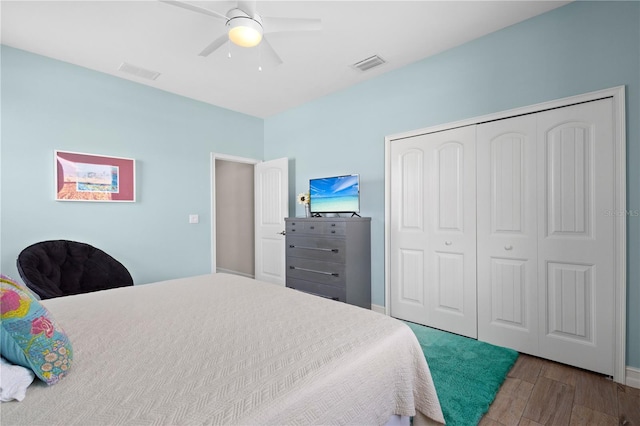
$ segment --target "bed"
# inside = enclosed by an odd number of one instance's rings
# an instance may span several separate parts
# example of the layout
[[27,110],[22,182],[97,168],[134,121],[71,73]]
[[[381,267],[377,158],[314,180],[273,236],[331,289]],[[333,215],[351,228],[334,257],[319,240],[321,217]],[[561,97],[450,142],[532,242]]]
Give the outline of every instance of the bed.
[[187,425],[196,424],[385,424],[395,416],[414,416],[414,425],[445,423],[426,361],[414,334],[405,324],[381,314],[267,283],[229,274],[212,274],[188,278],[51,299],[42,302],[68,336],[73,346],[73,363],[66,377],[51,387],[37,380],[29,387],[23,402],[2,403],[0,418],[2,425],[74,424],[87,425],[153,424]]

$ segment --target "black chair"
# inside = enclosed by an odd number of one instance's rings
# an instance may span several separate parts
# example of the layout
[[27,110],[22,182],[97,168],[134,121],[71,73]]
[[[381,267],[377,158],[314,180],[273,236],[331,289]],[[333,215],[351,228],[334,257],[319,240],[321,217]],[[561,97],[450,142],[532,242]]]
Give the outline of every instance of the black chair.
[[25,284],[43,299],[90,292],[133,285],[133,280],[127,268],[115,259],[103,251],[88,244],[65,240],[53,240],[36,243],[22,250],[17,259],[17,269]]

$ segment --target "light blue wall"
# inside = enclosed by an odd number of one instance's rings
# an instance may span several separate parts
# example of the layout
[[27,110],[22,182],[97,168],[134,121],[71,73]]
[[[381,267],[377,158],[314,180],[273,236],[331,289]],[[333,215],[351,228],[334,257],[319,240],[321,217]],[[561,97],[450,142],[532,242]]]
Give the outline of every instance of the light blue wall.
[[[2,46],[0,181],[0,263],[2,272],[16,277],[15,256],[26,245],[46,238],[69,238],[90,242],[113,254],[130,268],[137,284],[209,272],[210,222],[209,155],[211,151],[252,158],[292,157],[291,214],[304,214],[293,198],[308,187],[308,178],[346,173],[361,173],[363,215],[372,216],[373,303],[384,306],[384,136],[605,88],[626,84],[627,102],[628,210],[640,209],[640,8],[637,2],[578,2],[263,121],[51,59]],[[138,202],[129,204],[53,202],[53,149],[136,158]],[[627,364],[640,369],[640,218],[628,217],[628,296]],[[200,225],[188,225],[187,215],[200,213]]]
[[[259,159],[263,153],[263,120],[174,95],[142,85],[19,50],[2,46],[1,213],[1,271],[17,278],[15,260],[20,250],[30,244],[44,239],[72,239],[93,244],[111,254],[127,266],[137,284],[210,272],[210,151]],[[54,202],[53,171],[53,149],[136,158],[137,182],[137,203],[120,203]],[[190,212],[200,214],[200,224],[187,224]]]
[[[640,105],[640,4],[636,2],[577,2],[487,36],[480,39],[265,120],[265,158],[289,157],[294,159],[295,165],[291,195],[292,214],[303,215],[302,209],[294,203],[293,195],[308,189],[308,178],[345,173],[361,173],[361,215],[372,217],[372,258],[373,264],[372,303],[384,306],[384,138],[388,135],[620,85],[626,85],[627,104],[628,210],[640,209]],[[628,217],[628,294],[627,365],[640,368],[640,218]]]

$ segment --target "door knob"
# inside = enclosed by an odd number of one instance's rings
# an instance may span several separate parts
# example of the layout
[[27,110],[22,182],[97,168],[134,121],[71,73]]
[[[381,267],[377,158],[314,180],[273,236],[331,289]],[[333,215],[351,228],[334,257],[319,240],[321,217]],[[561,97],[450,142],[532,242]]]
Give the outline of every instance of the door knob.
[[283,235],[286,235],[286,231],[282,231],[277,234]]

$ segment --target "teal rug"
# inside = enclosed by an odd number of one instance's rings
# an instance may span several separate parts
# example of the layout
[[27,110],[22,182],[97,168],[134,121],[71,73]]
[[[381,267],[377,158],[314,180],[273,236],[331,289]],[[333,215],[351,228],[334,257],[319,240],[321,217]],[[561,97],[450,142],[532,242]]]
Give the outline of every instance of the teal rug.
[[405,322],[414,332],[422,348],[428,363],[447,426],[476,426],[488,409],[506,376],[518,357],[518,352],[502,347],[496,346],[469,338],[408,322]]

